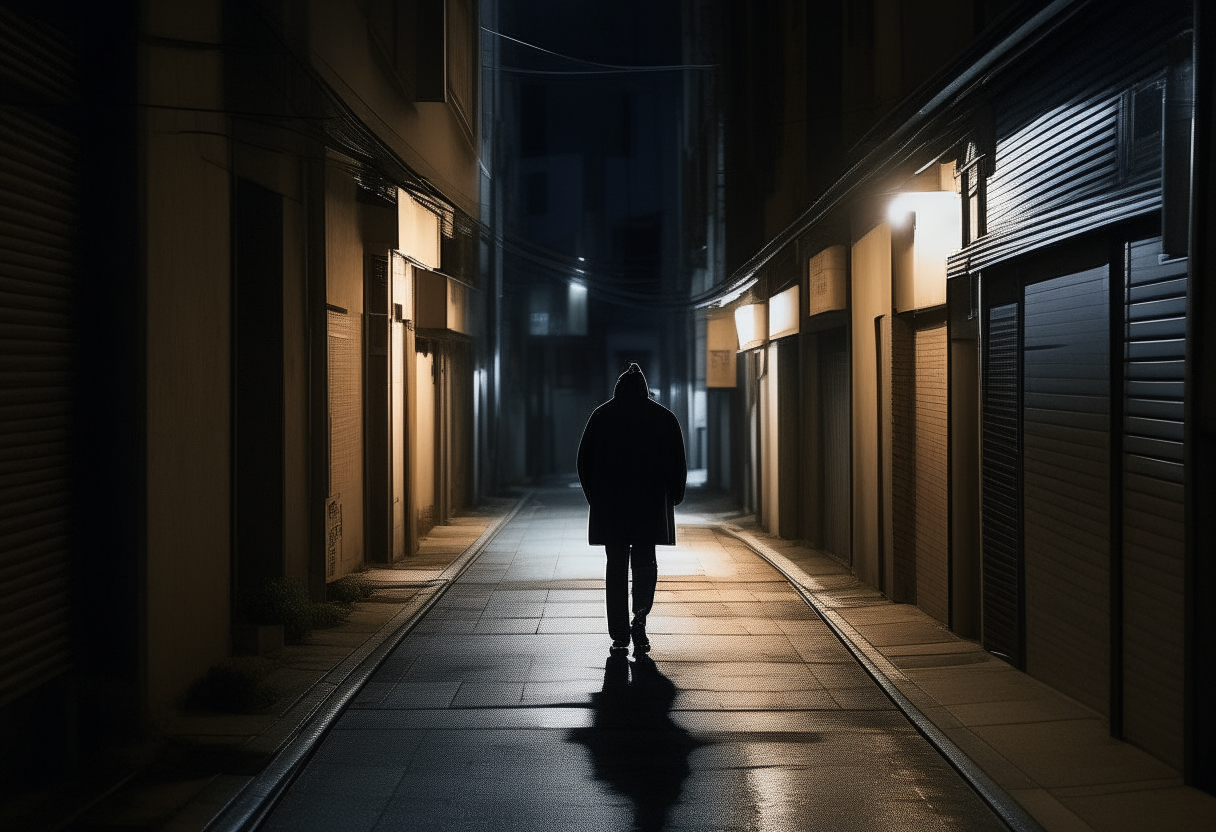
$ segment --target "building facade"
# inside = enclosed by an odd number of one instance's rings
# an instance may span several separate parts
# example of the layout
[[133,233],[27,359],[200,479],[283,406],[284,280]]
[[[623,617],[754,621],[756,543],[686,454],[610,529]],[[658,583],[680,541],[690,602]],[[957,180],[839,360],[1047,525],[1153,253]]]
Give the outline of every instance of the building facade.
[[[1204,98],[1203,15],[1198,3],[1122,4],[1115,10],[1084,3],[1030,3],[976,30],[954,58],[910,90],[839,161],[837,178],[735,258],[735,274],[705,314],[718,339],[707,360],[723,362],[735,349],[738,364],[719,381],[735,402],[716,428],[733,439],[731,482],[768,532],[808,541],[835,556],[894,601],[910,604],[1107,718],[1112,735],[1142,747],[1208,790],[1214,787],[1210,754],[1211,618],[1201,599],[1210,585],[1203,500],[1212,497],[1193,468],[1207,436],[1195,423],[1205,320],[1195,283],[1204,275],[1204,155],[1211,101]],[[839,20],[846,53],[858,35]],[[797,61],[771,71],[803,76]],[[774,212],[779,187],[764,202]]]
[[244,650],[256,621],[247,602],[271,582],[292,579],[323,601],[327,584],[355,571],[409,557],[427,530],[478,499],[478,461],[487,454],[486,397],[491,315],[480,273],[479,9],[469,0],[399,2],[231,3],[217,2],[108,3],[105,9],[5,8],[0,33],[6,89],[14,91],[3,107],[4,216],[5,428],[3,543],[4,652],[0,658],[0,710],[6,761],[27,770],[62,769],[134,738],[212,666]]

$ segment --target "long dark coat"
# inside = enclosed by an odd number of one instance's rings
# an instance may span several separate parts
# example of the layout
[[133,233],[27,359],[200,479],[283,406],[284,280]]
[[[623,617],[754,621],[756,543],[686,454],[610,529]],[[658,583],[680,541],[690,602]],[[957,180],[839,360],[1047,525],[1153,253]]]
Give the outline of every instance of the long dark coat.
[[679,423],[673,413],[649,398],[644,375],[630,371],[619,379],[613,398],[596,409],[589,419],[580,443],[577,460],[579,478],[590,507],[588,541],[590,545],[649,543],[660,545],[675,545],[674,506],[683,501],[687,476],[684,443]]

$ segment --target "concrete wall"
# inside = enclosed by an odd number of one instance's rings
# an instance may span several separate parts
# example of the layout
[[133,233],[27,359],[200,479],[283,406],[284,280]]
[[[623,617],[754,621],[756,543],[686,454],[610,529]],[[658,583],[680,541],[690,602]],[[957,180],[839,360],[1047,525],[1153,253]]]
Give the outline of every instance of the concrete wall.
[[308,414],[309,370],[307,303],[307,284],[304,263],[304,205],[298,193],[284,199],[284,345],[284,546],[286,575],[306,581],[309,565],[308,516],[310,439]]
[[[330,494],[341,494],[342,512],[342,552],[335,572],[326,576],[331,579],[347,574],[364,563],[363,505],[362,363],[361,322],[363,310],[363,244],[360,232],[354,182],[345,171],[331,164],[326,171],[325,210],[327,303],[347,311],[339,314],[345,328],[344,350],[335,350],[330,336],[329,380],[331,421],[340,436],[331,435]],[[356,415],[352,419],[340,420],[333,418],[343,403],[349,404]]]
[[761,525],[772,534],[777,534],[779,529],[779,508],[780,504],[779,489],[779,470],[780,448],[779,433],[778,392],[781,381],[779,377],[778,344],[773,342],[764,347],[765,354],[766,372],[760,379],[759,404],[761,459],[759,464],[760,488]]
[[879,585],[880,571],[882,502],[880,492],[880,433],[878,356],[875,319],[890,313],[891,305],[891,233],[887,222],[881,222],[853,244],[851,289],[852,351],[853,565],[859,578],[875,586]]
[[[229,357],[230,327],[229,176],[226,140],[215,135],[225,130],[225,118],[206,112],[223,106],[221,52],[202,49],[182,49],[144,42],[144,102],[198,108],[192,111],[148,107],[144,113],[144,164],[147,374],[147,519],[146,610],[148,698],[152,709],[162,708],[211,665],[227,656],[229,644],[230,496],[230,440]],[[220,2],[147,4],[144,31],[155,37],[207,42],[220,40]],[[122,494],[115,494],[116,510],[122,511]]]
[[365,124],[369,125],[404,162],[439,188],[462,209],[474,216],[479,215],[476,142],[465,131],[453,107],[446,103],[412,102],[406,99],[400,87],[384,72],[375,52],[363,3],[356,0],[314,0],[308,5],[310,46],[313,66]]
[[415,419],[416,433],[413,445],[417,450],[414,460],[413,486],[416,510],[419,514],[419,533],[424,535],[435,522],[436,495],[435,490],[435,461],[434,452],[437,435],[435,405],[436,388],[434,378],[436,353],[415,352],[417,391],[415,402]]
[[308,411],[309,373],[307,290],[305,263],[305,209],[300,165],[297,159],[237,141],[231,149],[233,167],[237,175],[283,196],[283,441],[284,445],[283,496],[284,575],[306,581],[308,576],[308,473],[310,453]]

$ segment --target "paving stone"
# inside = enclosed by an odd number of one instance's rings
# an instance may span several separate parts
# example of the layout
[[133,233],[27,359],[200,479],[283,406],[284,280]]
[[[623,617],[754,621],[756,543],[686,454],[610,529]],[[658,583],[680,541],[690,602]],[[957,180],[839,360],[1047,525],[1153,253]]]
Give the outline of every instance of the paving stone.
[[[336,723],[298,781],[273,813],[266,829],[589,830],[634,828],[708,830],[1001,829],[994,815],[892,705],[813,611],[774,569],[737,541],[711,527],[680,530],[678,547],[660,549],[660,580],[648,626],[654,647],[649,657],[608,657],[603,604],[603,551],[586,545],[585,506],[577,489],[552,489],[522,511],[413,632],[406,636]],[[930,643],[901,620],[900,642]],[[836,603],[874,599],[854,588],[843,591]]]

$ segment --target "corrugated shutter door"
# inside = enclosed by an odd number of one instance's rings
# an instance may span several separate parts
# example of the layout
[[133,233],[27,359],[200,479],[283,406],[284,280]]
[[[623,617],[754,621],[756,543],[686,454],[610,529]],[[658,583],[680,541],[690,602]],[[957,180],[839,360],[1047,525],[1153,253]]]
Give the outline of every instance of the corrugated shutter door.
[[330,309],[327,313],[328,368],[329,372],[330,496],[338,498],[341,507],[342,539],[341,552],[334,552],[326,568],[327,581],[341,577],[361,562],[362,554],[363,434],[361,368],[362,332],[361,317]]
[[918,606],[939,621],[949,623],[948,533],[947,412],[947,328],[943,325],[917,330],[914,337],[915,358],[915,530],[916,596]]
[[1126,296],[1125,388],[1123,438],[1123,586],[1124,736],[1178,768],[1183,767],[1184,615],[1183,415],[1186,289],[1186,261],[1160,263],[1160,239],[1130,244]]
[[[69,614],[69,543],[72,314],[77,146],[68,130],[15,106],[0,107],[0,704],[7,703],[65,671],[70,665]],[[0,83],[29,91],[39,100],[63,98],[68,80],[61,44],[0,8]]]
[[995,305],[987,313],[982,414],[981,476],[982,480],[982,639],[984,648],[1019,666],[1022,660],[1021,611],[1020,471],[1019,380],[1019,303]]
[[1026,286],[1024,297],[1023,372],[1023,521],[1025,592],[1026,669],[1031,674],[1101,712],[1109,711],[1110,415],[1109,268],[1104,266]]

